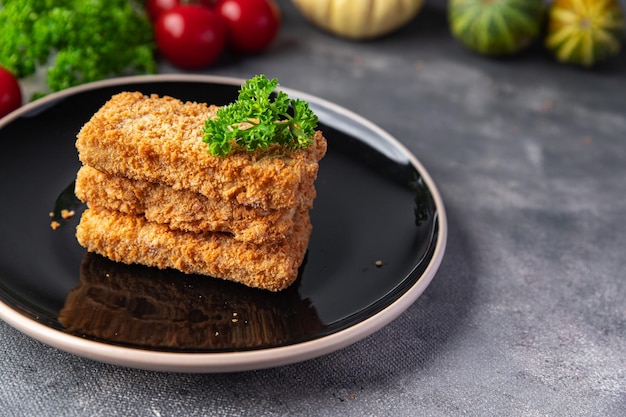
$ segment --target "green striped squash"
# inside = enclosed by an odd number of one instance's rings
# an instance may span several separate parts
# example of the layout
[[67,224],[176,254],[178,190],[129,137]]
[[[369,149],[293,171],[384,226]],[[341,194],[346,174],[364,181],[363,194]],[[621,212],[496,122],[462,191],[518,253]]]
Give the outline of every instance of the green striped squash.
[[448,18],[451,32],[456,39],[470,49],[481,54],[492,56],[502,56],[517,53],[534,42],[540,34],[545,10],[543,0],[450,0],[448,6]]
[[624,13],[618,0],[555,0],[549,9],[548,18],[547,34],[545,42],[546,47],[552,52],[558,61],[590,67],[619,53],[623,41],[622,37],[625,29],[625,22]]

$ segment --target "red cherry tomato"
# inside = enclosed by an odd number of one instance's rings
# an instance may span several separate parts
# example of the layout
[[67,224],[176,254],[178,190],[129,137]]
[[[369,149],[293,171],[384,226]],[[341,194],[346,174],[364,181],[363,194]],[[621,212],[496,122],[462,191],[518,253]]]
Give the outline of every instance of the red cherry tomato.
[[159,16],[166,11],[171,9],[176,6],[180,4],[180,0],[146,0],[145,7],[149,17],[152,22],[156,22]]
[[0,119],[22,105],[22,96],[20,87],[17,78],[8,70],[0,66]]
[[190,3],[185,1],[177,0],[145,0],[145,8],[151,21],[155,22],[162,13],[166,11],[171,9],[176,6],[184,3],[201,5],[209,8],[213,8],[217,0],[196,0]]
[[217,60],[224,48],[226,40],[226,28],[220,16],[214,11],[204,7],[195,5],[179,5],[161,14],[155,25],[155,39],[159,50],[168,61],[177,66],[184,69],[200,69],[208,66]]
[[216,11],[222,16],[226,23],[228,30],[229,44],[235,51],[250,53],[259,52],[268,47],[277,35],[279,29],[281,17],[280,10],[277,4],[272,0],[218,0],[216,7]]

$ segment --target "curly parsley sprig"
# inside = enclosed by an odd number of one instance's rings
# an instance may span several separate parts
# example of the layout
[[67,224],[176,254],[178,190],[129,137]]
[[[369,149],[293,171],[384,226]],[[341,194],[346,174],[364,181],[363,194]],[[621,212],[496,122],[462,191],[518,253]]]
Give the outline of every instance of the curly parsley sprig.
[[209,153],[218,156],[225,156],[236,146],[252,151],[261,148],[266,148],[273,144],[278,144],[289,150],[293,150],[310,147],[317,125],[318,119],[305,100],[297,99],[291,99],[284,91],[276,91],[276,96],[272,100],[272,93],[276,90],[278,83],[276,79],[269,79],[263,75],[257,75],[245,83],[240,89],[237,101],[218,109],[216,117],[205,120],[203,141],[208,144]]

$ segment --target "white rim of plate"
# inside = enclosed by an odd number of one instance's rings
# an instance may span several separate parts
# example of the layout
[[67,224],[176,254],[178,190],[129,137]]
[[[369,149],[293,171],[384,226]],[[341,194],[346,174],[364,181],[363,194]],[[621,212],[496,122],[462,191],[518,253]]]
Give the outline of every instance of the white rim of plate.
[[[343,330],[315,339],[291,345],[250,351],[203,353],[162,352],[112,345],[85,339],[59,331],[28,318],[0,301],[0,319],[32,338],[63,351],[100,362],[122,366],[147,370],[173,372],[202,373],[239,372],[280,366],[305,361],[342,349],[374,333],[395,319],[417,300],[433,279],[442,261],[447,242],[447,220],[442,198],[434,182],[424,167],[403,144],[375,124],[345,108],[315,96],[280,86],[281,90],[310,102],[318,104],[344,115],[375,132],[407,156],[411,163],[420,173],[430,192],[437,208],[438,231],[432,258],[417,282],[389,306],[372,316]],[[84,91],[133,83],[166,82],[183,82],[216,83],[239,86],[246,81],[240,78],[209,75],[175,74],[156,74],[113,78],[69,88],[24,105],[0,120],[0,128],[21,115],[55,100]]]

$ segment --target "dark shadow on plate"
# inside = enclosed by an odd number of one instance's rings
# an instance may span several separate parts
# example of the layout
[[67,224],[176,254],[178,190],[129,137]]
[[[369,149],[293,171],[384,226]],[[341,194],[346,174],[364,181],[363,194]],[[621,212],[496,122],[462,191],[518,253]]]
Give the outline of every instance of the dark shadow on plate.
[[298,296],[298,282],[280,293],[248,288],[240,284],[212,278],[186,274],[173,270],[162,270],[140,265],[128,265],[111,261],[97,254],[86,253],[81,264],[79,285],[71,290],[58,316],[59,321],[69,333],[85,338],[126,346],[169,351],[190,352],[198,351],[207,352],[257,349],[298,342],[324,329],[309,301]]

